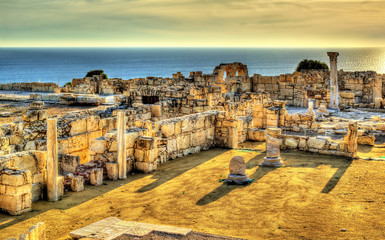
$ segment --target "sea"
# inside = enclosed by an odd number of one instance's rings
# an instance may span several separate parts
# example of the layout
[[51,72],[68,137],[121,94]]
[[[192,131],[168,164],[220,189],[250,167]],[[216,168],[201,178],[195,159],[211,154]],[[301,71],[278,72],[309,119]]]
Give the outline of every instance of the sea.
[[311,59],[323,61],[329,64],[328,51],[338,51],[340,54],[338,58],[338,68],[347,71],[365,71],[370,70],[385,74],[385,48],[324,48],[293,48],[289,49],[283,48],[0,48],[0,83],[31,82],[51,82],[58,83],[62,86],[74,78],[83,78],[89,70],[102,69],[111,78],[121,78],[125,79],[144,78],[148,76],[165,77],[171,77],[173,73],[181,72],[187,77],[191,71],[201,71],[205,74],[212,73],[214,67],[222,63],[241,62],[247,65],[250,77],[255,73],[268,76],[273,76],[293,72],[299,62],[303,59]]

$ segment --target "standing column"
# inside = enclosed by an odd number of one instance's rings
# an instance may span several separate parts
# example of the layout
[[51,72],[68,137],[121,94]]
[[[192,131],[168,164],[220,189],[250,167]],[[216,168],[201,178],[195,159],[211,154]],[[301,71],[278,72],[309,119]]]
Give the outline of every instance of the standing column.
[[47,119],[47,195],[48,201],[58,201],[58,155],[57,132],[57,119]]
[[339,96],[338,91],[338,84],[337,65],[337,58],[339,54],[338,52],[327,52],[328,57],[329,55],[330,61],[330,108],[337,109],[339,108],[338,97]]
[[127,169],[126,144],[125,134],[126,130],[125,116],[125,112],[121,111],[119,112],[118,113],[117,123],[118,137],[118,157],[119,175],[119,179],[126,179],[127,177]]

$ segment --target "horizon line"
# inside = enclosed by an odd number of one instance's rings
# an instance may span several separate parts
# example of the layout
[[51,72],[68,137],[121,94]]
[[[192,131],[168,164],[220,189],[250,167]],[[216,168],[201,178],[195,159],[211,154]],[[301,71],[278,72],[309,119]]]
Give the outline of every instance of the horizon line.
[[81,46],[76,46],[0,46],[0,48],[139,48],[150,48],[148,49],[155,48],[174,48],[172,49],[179,48],[214,48],[221,49],[225,48],[242,49],[295,49],[315,49],[336,48],[340,48],[344,49],[353,48],[385,48],[385,46],[350,46],[346,47],[336,46],[308,46],[304,47],[298,46]]

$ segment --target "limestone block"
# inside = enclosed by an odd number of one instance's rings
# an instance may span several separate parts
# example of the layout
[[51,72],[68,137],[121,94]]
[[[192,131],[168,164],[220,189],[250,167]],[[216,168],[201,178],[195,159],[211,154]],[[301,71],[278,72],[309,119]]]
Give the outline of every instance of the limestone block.
[[183,120],[182,123],[182,132],[189,132],[193,130],[193,125],[190,119],[187,118]]
[[19,144],[23,144],[24,141],[23,137],[22,137],[18,135],[11,135],[9,138],[9,143],[10,145]]
[[139,133],[137,132],[129,132],[125,134],[126,140],[126,147],[129,148],[134,148],[136,141],[137,137],[138,139]]
[[90,139],[89,150],[95,154],[95,153],[99,153],[101,154],[105,152],[106,150],[106,143],[107,143],[103,136],[99,138],[94,139]]
[[57,179],[57,193],[58,199],[61,199],[64,195],[64,176],[58,176]]
[[285,142],[285,145],[289,148],[297,148],[298,144],[297,140],[296,140],[293,138],[286,138],[284,142]]
[[162,133],[165,137],[169,137],[173,135],[174,135],[175,131],[175,123],[173,122],[164,122],[161,126],[160,128]]
[[197,129],[204,128],[205,126],[205,120],[204,116],[200,115],[199,116],[199,117],[196,122],[195,129]]
[[152,150],[148,150],[144,151],[144,156],[143,161],[146,162],[155,162],[157,160],[158,154],[158,149],[150,149]]
[[78,156],[63,154],[59,156],[60,165],[61,172],[70,173],[75,173],[77,166],[81,165],[80,164],[80,157]]
[[44,173],[40,173],[34,174],[32,176],[32,184],[39,183],[41,183],[43,186],[45,183],[44,177],[45,175],[45,171]]
[[101,127],[99,123],[100,123],[100,117],[98,116],[91,116],[87,118],[86,119],[86,131],[88,132],[92,132],[97,131],[101,129]]
[[167,149],[168,153],[172,153],[176,151],[177,151],[177,140],[175,139],[168,139],[167,142]]
[[161,117],[162,115],[161,106],[159,105],[151,105],[151,113],[152,117]]
[[176,138],[178,149],[181,150],[186,149],[190,147],[190,143],[191,135],[189,134],[184,134],[180,135]]
[[112,140],[114,141],[111,141],[111,144],[108,150],[110,152],[117,152],[118,145],[116,140]]
[[317,138],[312,137],[314,138],[309,138],[307,144],[308,142],[308,147],[310,148],[317,149],[321,149],[325,146],[326,142],[326,140]]
[[71,180],[71,190],[74,192],[79,192],[84,190],[84,183],[85,181],[83,176],[74,176]]
[[198,146],[205,143],[206,141],[206,132],[205,130],[201,130],[191,134],[191,146]]
[[227,147],[232,148],[237,148],[238,146],[238,128],[236,127],[232,128],[229,128],[229,132],[228,136]]
[[1,183],[1,184],[11,186],[16,187],[28,184],[32,184],[32,175],[30,171],[26,170],[20,170],[22,171],[18,171],[18,173],[14,174],[4,174],[0,175]]
[[16,196],[4,195],[0,195],[0,200],[1,198],[0,204],[0,208],[8,212],[9,214],[14,215],[19,215],[24,212],[29,211],[31,210],[32,198],[31,199],[32,195],[31,193],[27,193],[22,195]]
[[265,140],[265,131],[262,129],[249,129],[248,132],[248,139],[253,141],[264,142]]
[[139,149],[147,150],[156,148],[157,146],[158,141],[157,138],[147,137],[138,137],[136,141],[136,148]]
[[149,173],[155,170],[156,170],[157,166],[157,162],[156,161],[154,162],[135,162],[135,167],[136,169],[145,173]]
[[385,131],[385,124],[378,124],[376,128],[376,130]]
[[70,135],[71,136],[73,136],[87,132],[87,123],[86,119],[79,119],[75,121],[72,121],[70,125],[71,126]]
[[103,183],[103,169],[101,168],[94,168],[96,169],[92,169],[90,175],[90,184],[96,186],[102,185]]
[[145,151],[140,149],[135,149],[134,156],[136,161],[144,162],[142,161],[144,161],[144,157]]
[[39,200],[39,198],[40,200],[42,195],[43,189],[43,184],[39,183],[34,183],[33,185],[32,183],[31,195],[32,193],[31,198],[32,202],[35,202]]
[[9,139],[8,137],[0,137],[0,149],[2,149],[2,150],[8,147],[9,145],[10,140]]
[[41,121],[45,121],[48,117],[48,112],[46,111],[39,111],[38,116],[39,120]]
[[369,135],[365,135],[367,136],[359,136],[357,140],[357,143],[363,145],[367,145],[374,146],[375,144],[375,136]]

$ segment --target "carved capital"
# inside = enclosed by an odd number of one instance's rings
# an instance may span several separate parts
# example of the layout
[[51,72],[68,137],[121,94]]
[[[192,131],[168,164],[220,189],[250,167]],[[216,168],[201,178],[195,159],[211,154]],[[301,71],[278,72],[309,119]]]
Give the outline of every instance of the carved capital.
[[339,56],[339,52],[327,52],[328,57],[329,55],[330,61],[337,61],[337,57]]

